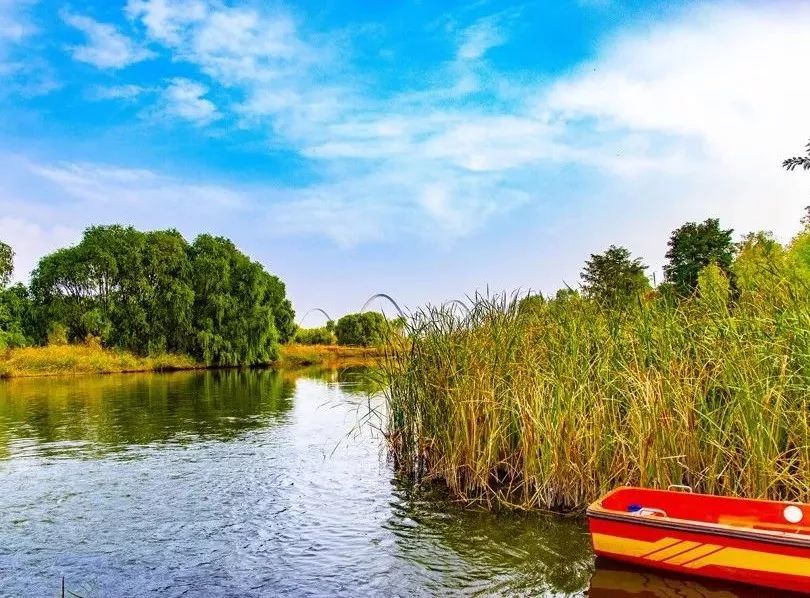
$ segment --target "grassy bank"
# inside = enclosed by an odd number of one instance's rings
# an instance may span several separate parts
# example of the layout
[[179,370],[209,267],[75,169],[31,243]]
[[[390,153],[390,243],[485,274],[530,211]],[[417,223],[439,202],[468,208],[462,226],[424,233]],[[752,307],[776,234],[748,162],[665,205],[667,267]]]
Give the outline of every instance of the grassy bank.
[[380,348],[372,347],[363,347],[332,345],[316,345],[288,344],[282,346],[277,364],[282,367],[303,367],[316,365],[326,367],[342,367],[372,365],[381,354]]
[[810,273],[804,261],[810,252],[795,248],[770,254],[751,250],[734,264],[738,290],[731,293],[728,280],[716,269],[705,272],[696,295],[683,301],[652,292],[629,310],[609,311],[573,293],[551,300],[475,299],[466,312],[457,308],[425,308],[410,323],[410,350],[392,352],[383,365],[388,381],[388,434],[398,467],[409,475],[444,482],[458,498],[494,505],[564,511],[579,510],[607,490],[626,483],[657,487],[683,483],[707,493],[800,500],[810,500]]
[[169,354],[152,357],[140,357],[129,352],[105,349],[97,346],[79,345],[51,346],[10,349],[0,352],[0,377],[19,377],[127,372],[164,371],[190,369],[205,367],[186,356]]
[[[103,348],[90,345],[58,345],[0,350],[0,378],[64,375],[117,373],[200,369],[208,367],[187,356],[170,354],[151,357],[140,357],[130,352]],[[330,368],[366,365],[373,363],[380,353],[377,348],[348,347],[333,345],[300,345],[292,344],[281,346],[278,360],[272,365],[291,368],[314,366]]]

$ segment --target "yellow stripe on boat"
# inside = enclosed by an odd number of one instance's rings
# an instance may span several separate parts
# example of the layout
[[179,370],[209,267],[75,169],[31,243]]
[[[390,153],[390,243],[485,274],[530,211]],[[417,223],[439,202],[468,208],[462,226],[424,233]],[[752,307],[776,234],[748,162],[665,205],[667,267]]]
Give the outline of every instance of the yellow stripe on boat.
[[718,545],[710,544],[700,544],[695,547],[683,553],[666,560],[667,564],[682,565],[687,562],[696,560],[713,552],[720,550],[722,547]]
[[719,551],[685,565],[686,568],[697,569],[711,565],[731,567],[753,571],[776,573],[810,578],[810,559],[796,556],[784,555],[730,547],[726,547]]
[[655,551],[663,549],[681,542],[673,538],[664,538],[655,542],[649,542],[605,534],[594,533],[592,535],[594,547],[597,551],[601,551],[636,557],[642,557]]
[[701,544],[697,542],[687,541],[682,541],[669,547],[651,554],[644,556],[645,559],[656,561],[664,561],[671,562],[666,559],[674,557],[692,549],[700,546]]
[[768,572],[810,578],[810,558],[785,555],[753,550],[719,546],[712,544],[704,544],[667,537],[654,542],[650,542],[606,534],[592,533],[594,547],[597,552],[640,558],[652,561],[663,561],[667,563],[697,570],[707,566],[720,566],[752,571]]

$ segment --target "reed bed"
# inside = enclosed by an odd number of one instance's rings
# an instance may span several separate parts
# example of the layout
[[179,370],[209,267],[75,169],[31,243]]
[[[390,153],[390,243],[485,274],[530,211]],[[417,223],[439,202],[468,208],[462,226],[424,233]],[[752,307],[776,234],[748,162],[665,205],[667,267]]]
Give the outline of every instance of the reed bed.
[[386,380],[387,435],[398,470],[417,479],[443,482],[456,498],[495,507],[578,511],[607,490],[627,484],[664,488],[671,484],[687,484],[697,491],[715,494],[807,501],[810,496],[810,276],[786,251],[774,255],[741,255],[736,266],[737,290],[730,290],[728,279],[713,265],[702,273],[700,287],[693,297],[681,300],[655,290],[624,310],[607,310],[573,292],[548,301],[540,297],[475,296],[465,303],[423,308],[410,317],[407,340],[394,338],[381,366]]

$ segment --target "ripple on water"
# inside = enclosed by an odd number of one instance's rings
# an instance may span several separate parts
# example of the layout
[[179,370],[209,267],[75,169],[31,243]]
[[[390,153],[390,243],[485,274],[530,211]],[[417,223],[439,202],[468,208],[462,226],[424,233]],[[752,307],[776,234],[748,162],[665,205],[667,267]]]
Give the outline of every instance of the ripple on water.
[[13,381],[0,384],[0,519],[0,596],[54,595],[63,575],[70,590],[84,596],[270,596],[410,596],[583,594],[594,566],[583,522],[528,515],[493,514],[465,509],[434,493],[414,491],[394,479],[378,435],[356,427],[367,405],[358,371],[329,373],[326,380],[271,371],[205,372]]

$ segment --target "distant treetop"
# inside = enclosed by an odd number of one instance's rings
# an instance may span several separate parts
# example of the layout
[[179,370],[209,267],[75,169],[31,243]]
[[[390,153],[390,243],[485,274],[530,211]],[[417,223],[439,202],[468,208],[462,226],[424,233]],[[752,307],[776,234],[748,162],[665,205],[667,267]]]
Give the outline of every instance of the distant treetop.
[[10,282],[13,271],[13,261],[14,253],[11,247],[0,240],[0,288],[5,287]]
[[728,274],[734,257],[735,247],[732,241],[733,229],[720,229],[719,219],[708,219],[701,223],[690,222],[675,230],[670,237],[666,257],[668,261],[664,266],[665,279],[674,285],[677,292],[682,296],[691,294],[697,288],[699,272],[712,262]]

